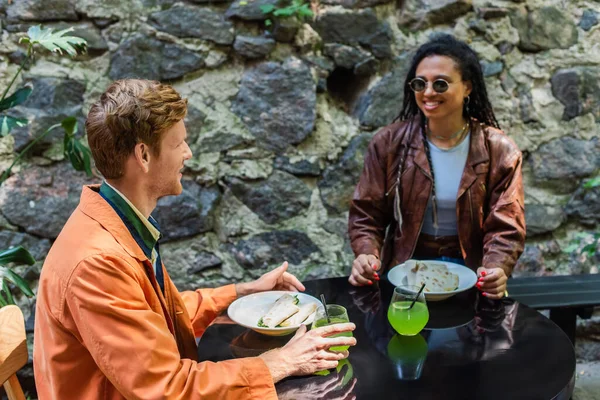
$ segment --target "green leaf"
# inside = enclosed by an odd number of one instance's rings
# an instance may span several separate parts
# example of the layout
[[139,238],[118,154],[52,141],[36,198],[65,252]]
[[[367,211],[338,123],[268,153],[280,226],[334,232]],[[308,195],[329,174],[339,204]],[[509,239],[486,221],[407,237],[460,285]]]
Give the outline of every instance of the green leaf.
[[0,291],[0,308],[8,305],[7,301],[2,294],[2,291]]
[[65,34],[74,30],[73,27],[68,28],[54,33],[52,28],[42,28],[40,25],[29,27],[28,36],[22,40],[34,44],[39,44],[52,52],[56,52],[60,54],[64,52],[68,53],[71,57],[77,55],[78,50],[84,51],[87,44],[86,40],[82,38],[74,36],[64,36]]
[[18,118],[6,115],[2,115],[0,118],[0,135],[5,136],[9,134],[13,128],[26,126],[28,124],[28,120],[24,118]]
[[271,12],[275,9],[275,5],[271,4],[264,4],[266,5],[262,5],[259,7],[263,14],[268,14]]
[[272,23],[270,19],[266,19],[265,22],[265,26],[267,26],[267,27],[272,25]]
[[16,304],[8,286],[7,281],[7,279],[3,279],[2,282],[2,289],[3,291],[6,295],[7,303],[10,304]]
[[75,117],[71,116],[66,118],[61,121],[61,125],[66,132],[69,136],[73,136],[77,133],[78,123],[77,119]]
[[91,163],[91,151],[86,146],[73,136],[69,136],[67,132],[65,135],[64,150],[65,157],[69,159],[74,169],[78,171],[85,171],[88,176],[92,176]]
[[17,274],[10,269],[3,266],[4,272],[4,277],[17,286],[25,295],[29,297],[33,297],[34,295],[27,282]]
[[563,250],[564,253],[571,253],[577,250],[579,246],[579,243],[572,243],[564,249]]
[[0,265],[5,265],[12,262],[13,263],[31,265],[35,264],[35,260],[33,257],[26,249],[21,246],[17,246],[0,252]]
[[584,188],[589,189],[600,186],[600,176],[597,176],[587,181],[583,186]]
[[306,4],[299,8],[297,14],[302,18],[311,18],[315,15],[314,14],[307,4]]
[[241,6],[245,6],[249,3],[246,1],[240,1],[239,4]]
[[0,112],[16,106],[25,102],[30,95],[33,89],[32,85],[27,85],[17,90],[11,95],[0,102]]
[[594,243],[596,242],[585,245],[582,249],[582,253],[588,253],[589,256],[592,256],[594,253],[595,255],[597,243]]
[[275,16],[288,17],[294,15],[295,11],[295,9],[291,7],[287,7],[285,8],[279,9],[273,12],[274,17]]

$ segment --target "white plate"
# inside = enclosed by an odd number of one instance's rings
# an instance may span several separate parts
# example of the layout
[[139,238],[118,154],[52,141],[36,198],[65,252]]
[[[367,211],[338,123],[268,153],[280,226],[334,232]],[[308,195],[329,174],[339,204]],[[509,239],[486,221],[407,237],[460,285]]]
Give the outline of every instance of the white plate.
[[[299,301],[299,305],[314,303],[320,306],[321,302],[314,297],[303,293],[299,293],[282,291],[270,291],[266,292],[257,293],[242,297],[234,301],[228,308],[228,317],[238,324],[262,334],[273,336],[280,336],[287,335],[297,330],[300,325],[287,327],[265,328],[257,325],[259,319],[265,315],[278,298],[287,293],[298,296]],[[311,324],[316,313],[312,313],[303,323],[305,326]]]
[[[425,292],[425,296],[428,301],[438,301],[446,299],[456,294],[467,290],[473,287],[477,281],[477,277],[474,271],[467,267],[462,265],[450,262],[434,260],[419,260],[426,264],[429,262],[441,263],[446,265],[449,271],[458,275],[459,281],[458,289],[448,292]],[[397,265],[390,270],[388,274],[389,281],[396,286],[407,285],[407,273],[414,265],[414,260],[407,260],[405,263]]]

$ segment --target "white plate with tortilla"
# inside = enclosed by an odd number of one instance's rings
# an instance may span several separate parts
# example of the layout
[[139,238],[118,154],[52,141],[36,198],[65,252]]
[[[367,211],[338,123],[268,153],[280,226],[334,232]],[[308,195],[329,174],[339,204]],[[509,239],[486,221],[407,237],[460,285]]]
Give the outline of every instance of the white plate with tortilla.
[[298,329],[301,324],[307,325],[312,324],[317,307],[321,305],[320,301],[314,297],[300,292],[268,291],[242,297],[234,301],[228,308],[228,316],[236,323],[259,333],[271,336],[281,336],[290,334]]
[[473,287],[477,281],[477,277],[474,271],[467,267],[462,265],[450,262],[434,260],[407,260],[405,263],[397,265],[390,270],[388,274],[389,281],[396,286],[413,285],[420,287],[423,283],[427,284],[424,291],[427,301],[438,301],[446,299],[456,294],[467,290]]

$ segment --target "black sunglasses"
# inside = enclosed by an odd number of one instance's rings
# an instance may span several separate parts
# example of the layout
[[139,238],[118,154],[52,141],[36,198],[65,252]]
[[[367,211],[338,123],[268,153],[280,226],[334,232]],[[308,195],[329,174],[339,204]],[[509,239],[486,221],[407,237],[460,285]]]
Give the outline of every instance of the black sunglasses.
[[[427,89],[427,81],[418,77],[413,79],[409,83],[409,87],[415,92],[421,92]],[[443,79],[436,79],[432,84],[433,90],[438,93],[442,93],[446,92],[449,88],[450,83]]]

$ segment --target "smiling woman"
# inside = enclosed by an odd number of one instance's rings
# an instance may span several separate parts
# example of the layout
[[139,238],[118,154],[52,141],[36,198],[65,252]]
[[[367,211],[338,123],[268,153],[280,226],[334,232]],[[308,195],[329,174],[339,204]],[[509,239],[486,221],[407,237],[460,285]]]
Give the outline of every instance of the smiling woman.
[[506,281],[523,250],[525,231],[521,169],[522,156],[514,142],[501,131],[488,98],[480,63],[474,51],[466,44],[448,35],[441,35],[420,47],[415,54],[405,82],[403,107],[395,123],[385,127],[373,137],[365,156],[364,169],[354,194],[349,213],[349,234],[356,257],[349,280],[354,285],[371,285],[380,278],[381,271],[412,258],[421,259],[439,259],[461,263],[476,271],[479,279],[476,285],[486,297],[499,298],[505,295]]

